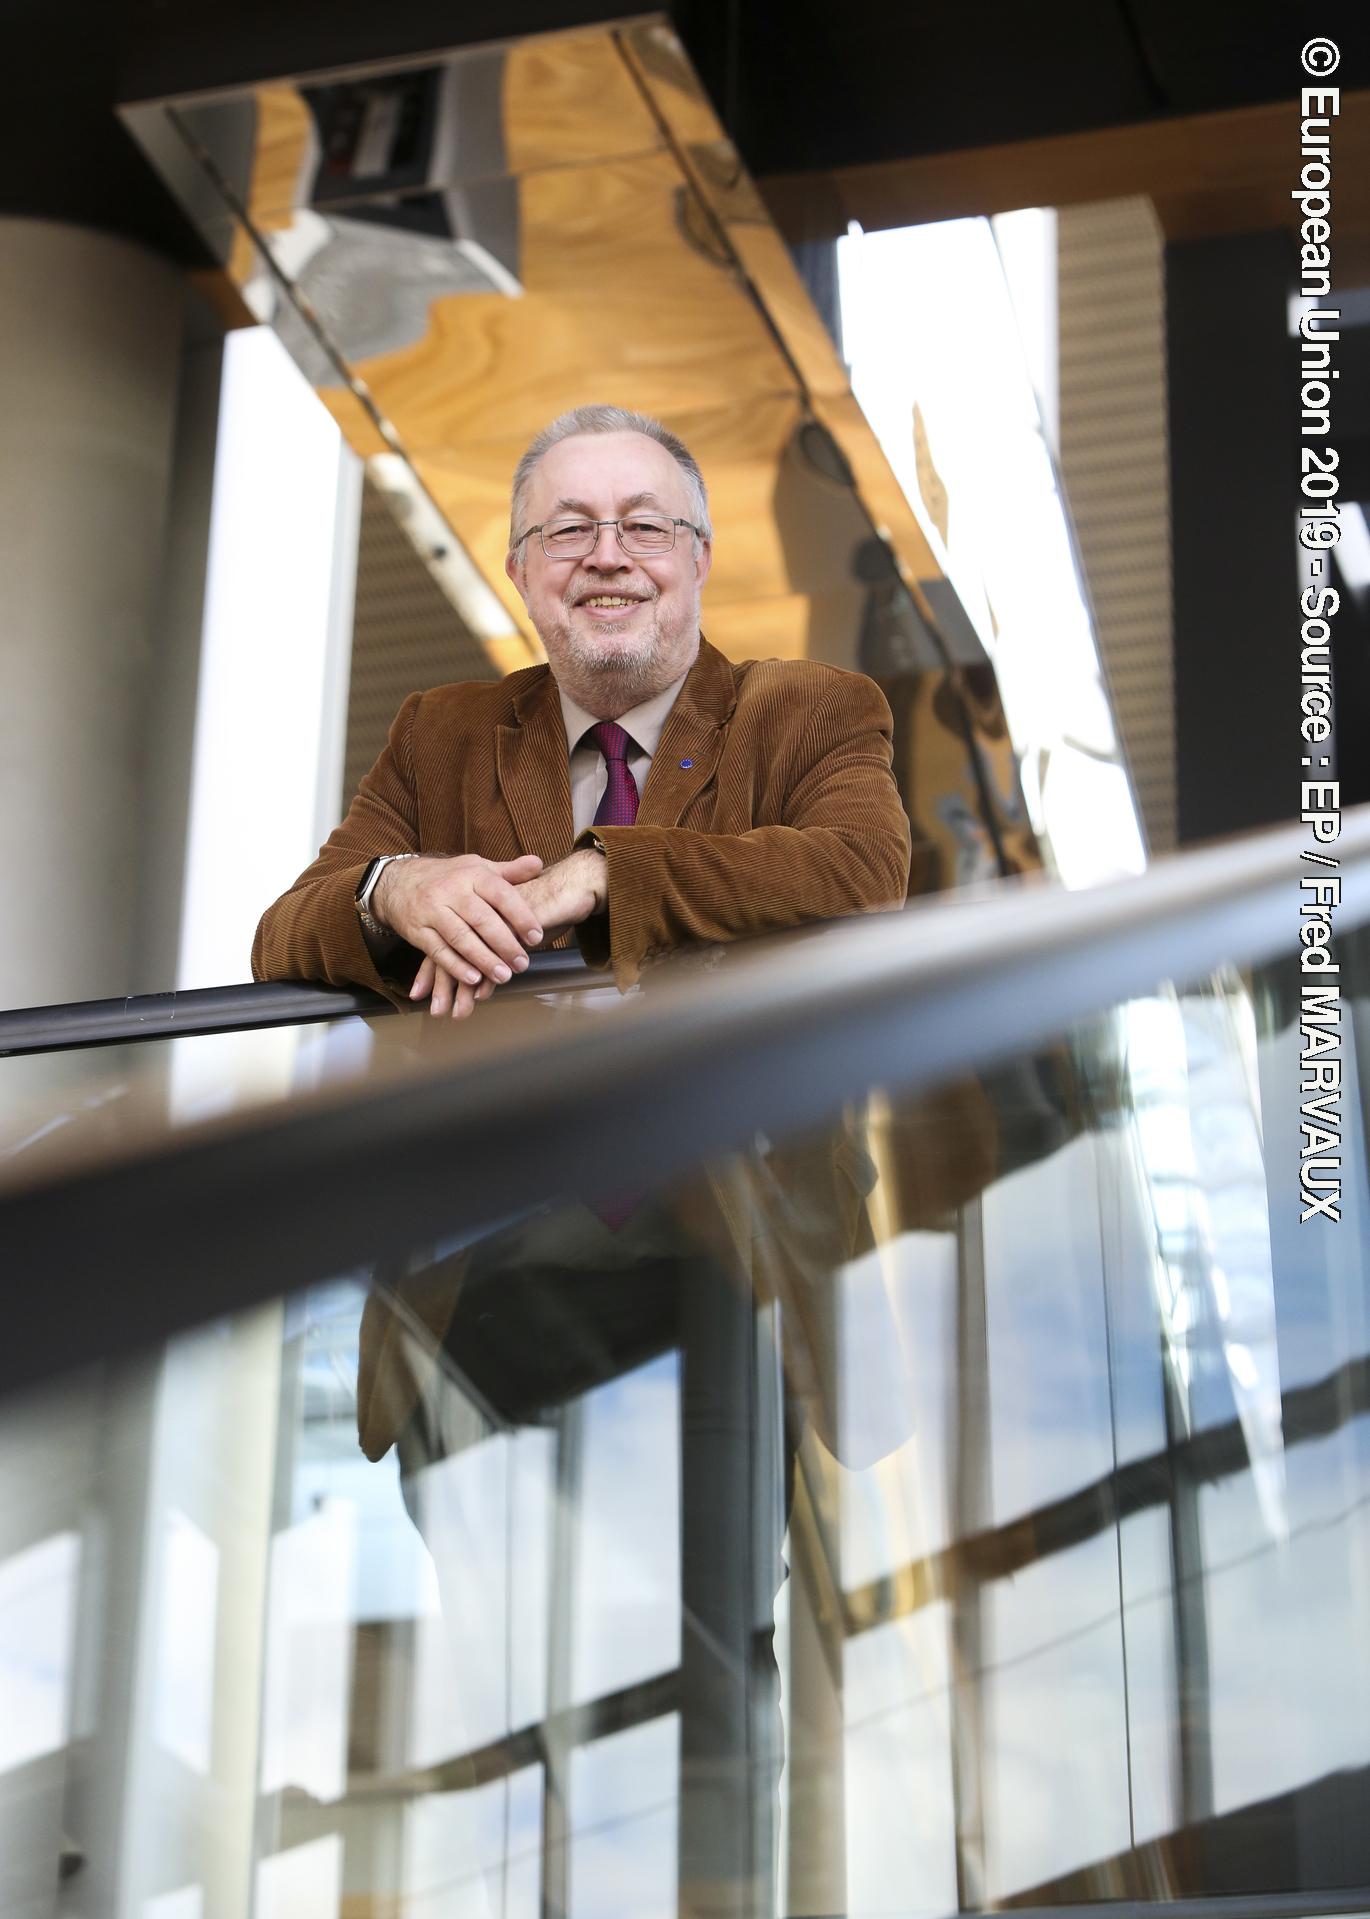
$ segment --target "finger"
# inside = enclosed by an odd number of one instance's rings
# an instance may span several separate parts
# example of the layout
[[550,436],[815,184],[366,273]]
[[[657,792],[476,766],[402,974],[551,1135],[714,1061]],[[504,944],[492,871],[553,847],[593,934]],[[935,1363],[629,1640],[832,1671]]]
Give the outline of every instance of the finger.
[[538,912],[516,886],[492,873],[483,876],[479,884],[479,894],[515,933],[527,944],[537,944],[543,936],[543,930]]
[[[491,904],[485,892],[485,887],[503,884],[487,873],[477,879],[472,895],[462,910],[469,927],[513,972],[526,969],[528,956],[521,941],[519,929]],[[526,912],[520,912],[520,919],[526,918]],[[492,975],[499,981],[498,970]]]
[[422,961],[409,992],[410,998],[416,1000],[427,998],[432,991],[438,969],[431,957],[425,957]]
[[[480,968],[447,941],[442,931],[430,926],[423,929],[418,942],[438,969],[451,975],[454,981],[477,985],[482,975]],[[465,924],[457,915],[455,924],[465,930]]]
[[[436,914],[437,929],[444,942],[481,974],[501,984],[507,982],[514,970],[523,970],[528,958],[514,934],[501,917],[479,897],[472,896],[459,911],[453,907],[439,908]],[[474,986],[479,980],[469,980]]]
[[451,1008],[455,995],[463,989],[462,984],[454,980],[448,972],[438,970],[429,1003],[429,1014],[436,1018],[446,1017]]
[[455,1019],[465,1017],[474,1009],[474,1005],[493,996],[497,989],[495,983],[487,978],[482,978],[479,984],[473,988],[463,985],[455,987],[451,1012],[451,1017]]

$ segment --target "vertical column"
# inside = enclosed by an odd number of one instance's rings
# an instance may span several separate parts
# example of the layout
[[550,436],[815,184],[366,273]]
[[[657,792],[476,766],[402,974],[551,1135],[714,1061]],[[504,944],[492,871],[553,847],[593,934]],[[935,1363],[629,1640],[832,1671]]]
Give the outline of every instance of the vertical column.
[[138,856],[136,821],[144,700],[176,405],[183,285],[177,269],[127,241],[49,222],[0,218],[0,685],[0,807],[8,856],[3,886],[17,930],[0,951],[0,1007],[119,995],[127,990]]
[[[951,1597],[952,1707],[951,1738],[952,1788],[956,1835],[956,1879],[958,1908],[965,1912],[982,1908],[989,1900],[987,1833],[987,1741],[984,1678],[986,1660],[983,1582],[964,1551],[956,1552]],[[992,1452],[983,1203],[974,1198],[961,1209],[958,1230],[957,1312],[957,1394],[954,1407],[955,1428],[949,1449],[951,1509],[957,1547],[992,1523]]]
[[137,835],[140,868],[129,991],[137,994],[163,992],[175,985],[183,908],[188,822],[204,612],[204,594],[225,340],[224,330],[209,307],[193,298],[189,304],[180,369],[175,437],[145,714],[145,735]]
[[[754,1510],[757,1370],[754,1305],[750,1293],[700,1262],[681,1287],[682,1406],[681,1419],[682,1609],[679,1846],[680,1912],[696,1919],[760,1919],[771,1912],[772,1834],[779,1767],[774,1671],[769,1651],[759,1656],[752,1627],[759,1554],[768,1541]],[[774,1594],[781,1571],[772,1553],[764,1577]]]
[[1177,838],[1180,844],[1291,819],[1298,808],[1298,651],[1291,639],[1296,611],[1297,389],[1287,316],[1294,268],[1289,239],[1280,231],[1171,243],[1165,262],[1173,557],[1176,726]]
[[1164,1384],[1166,1442],[1171,1478],[1169,1506],[1172,1592],[1172,1625],[1175,1653],[1174,1777],[1181,1830],[1172,1842],[1190,1884],[1202,1884],[1201,1859],[1202,1829],[1214,1814],[1207,1590],[1199,1499],[1200,1488],[1191,1469],[1183,1442],[1185,1421],[1171,1369],[1167,1363]]

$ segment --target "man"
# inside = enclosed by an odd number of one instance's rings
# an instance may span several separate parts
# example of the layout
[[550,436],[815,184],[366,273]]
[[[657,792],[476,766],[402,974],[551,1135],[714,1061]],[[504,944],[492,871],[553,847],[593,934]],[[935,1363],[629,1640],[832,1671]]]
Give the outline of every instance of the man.
[[463,1017],[527,964],[529,951],[573,931],[586,958],[631,985],[645,962],[689,941],[714,942],[903,903],[909,870],[910,834],[891,772],[890,713],[883,695],[865,678],[813,661],[731,663],[701,636],[698,608],[713,556],[706,490],[695,460],[658,421],[611,406],[589,406],[561,416],[534,439],[516,471],[507,566],[549,659],[497,682],[444,686],[405,700],[384,750],[316,861],[263,916],[252,951],[254,976],[363,983],[396,1001],[428,999],[432,1014]]
[[[534,440],[515,474],[507,565],[550,662],[497,683],[442,687],[405,701],[385,749],[316,862],[263,917],[252,956],[256,975],[355,981],[460,1018],[528,963],[529,950],[573,932],[587,958],[630,985],[646,962],[686,942],[711,942],[903,903],[911,839],[891,770],[890,709],[871,681],[813,661],[733,664],[701,638],[698,606],[713,554],[704,481],[687,449],[658,422],[608,406],[563,415]],[[821,1431],[833,1400],[828,1331],[830,1273],[861,1239],[871,1165],[842,1128],[833,1138],[714,1166],[675,1190],[626,1196],[626,1207],[543,1206],[448,1254],[423,1250],[375,1282],[360,1329],[357,1395],[360,1444],[372,1460],[397,1447],[405,1499],[434,1556],[460,1696],[477,1699],[503,1628],[497,1601],[471,1569],[478,1519],[462,1501],[461,1459],[495,1421],[506,1431],[548,1426],[563,1409],[671,1351],[679,1353],[679,1483],[665,1458],[662,1499],[678,1498],[681,1541],[680,1806],[677,1845],[682,1911],[771,1912],[771,1819],[780,1763],[772,1661],[758,1646],[751,1594],[780,1584],[779,1536],[752,1494],[762,1429],[754,1382],[775,1376],[753,1297],[784,1300],[786,1467],[810,1407]]]

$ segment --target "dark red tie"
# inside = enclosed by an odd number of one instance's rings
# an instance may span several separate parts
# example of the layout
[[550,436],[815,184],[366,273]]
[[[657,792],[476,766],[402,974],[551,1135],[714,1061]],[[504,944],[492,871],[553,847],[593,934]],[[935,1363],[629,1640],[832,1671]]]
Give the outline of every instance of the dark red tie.
[[[627,762],[627,754],[634,744],[628,733],[615,722],[600,721],[587,731],[585,738],[592,740],[605,759],[607,767],[607,784],[594,818],[595,825],[631,825],[635,823],[639,802],[638,790]],[[592,1209],[610,1230],[616,1232],[641,1203],[644,1193],[628,1193],[597,1203]]]
[[639,798],[637,787],[627,763],[627,756],[634,743],[628,733],[616,722],[600,721],[588,730],[586,737],[592,741],[605,758],[607,769],[607,785],[592,822],[597,825],[633,825],[637,817]]

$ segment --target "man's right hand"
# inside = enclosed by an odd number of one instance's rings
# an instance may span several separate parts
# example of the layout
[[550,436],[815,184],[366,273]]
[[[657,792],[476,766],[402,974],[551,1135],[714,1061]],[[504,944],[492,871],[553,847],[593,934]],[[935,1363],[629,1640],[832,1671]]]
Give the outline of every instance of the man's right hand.
[[542,871],[542,861],[535,854],[500,863],[473,854],[447,858],[420,857],[393,861],[384,867],[372,896],[370,910],[375,918],[424,954],[457,983],[475,988],[485,981],[499,985],[528,966],[526,947],[539,944],[543,935],[535,913],[517,889]]

